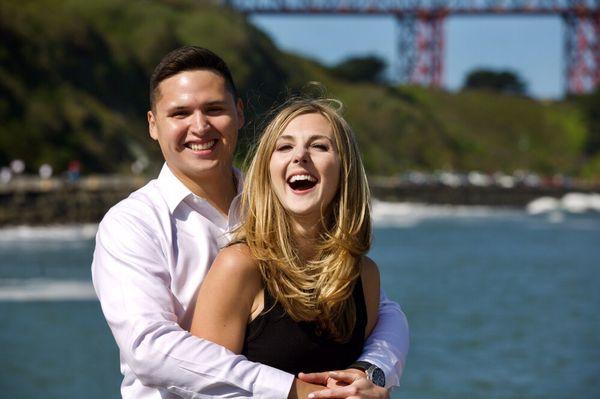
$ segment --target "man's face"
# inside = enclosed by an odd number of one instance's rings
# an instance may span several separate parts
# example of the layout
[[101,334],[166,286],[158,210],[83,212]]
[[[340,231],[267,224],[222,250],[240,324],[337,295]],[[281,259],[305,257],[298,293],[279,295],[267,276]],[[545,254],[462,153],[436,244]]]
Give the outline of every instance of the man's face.
[[208,70],[195,70],[181,72],[162,81],[159,85],[154,110],[148,112],[149,133],[152,138],[158,141],[165,160],[174,174],[184,181],[189,180],[198,183],[204,180],[218,178],[231,173],[233,155],[235,150],[238,130],[244,124],[242,104],[240,100],[236,102],[232,94],[228,91],[225,79],[215,72]]

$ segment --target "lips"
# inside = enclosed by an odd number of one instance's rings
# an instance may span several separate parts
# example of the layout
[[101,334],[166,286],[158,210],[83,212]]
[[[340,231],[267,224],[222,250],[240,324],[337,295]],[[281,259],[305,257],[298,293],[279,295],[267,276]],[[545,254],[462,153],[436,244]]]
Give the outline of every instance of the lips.
[[216,144],[218,140],[214,139],[203,143],[194,143],[190,142],[185,144],[185,147],[194,151],[204,151],[212,149]]
[[308,190],[312,188],[317,184],[318,180],[317,178],[307,173],[297,174],[291,176],[286,180],[291,189],[295,191],[304,191]]

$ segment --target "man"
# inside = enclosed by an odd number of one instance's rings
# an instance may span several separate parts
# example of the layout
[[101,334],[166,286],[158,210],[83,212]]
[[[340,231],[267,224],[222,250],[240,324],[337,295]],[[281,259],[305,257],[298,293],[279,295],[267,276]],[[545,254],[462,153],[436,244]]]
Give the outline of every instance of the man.
[[[109,210],[99,227],[92,269],[93,282],[105,316],[120,349],[121,369],[124,376],[121,391],[123,398],[196,397],[259,397],[270,398],[303,397],[320,387],[308,383],[334,383],[336,378],[351,383],[350,390],[372,389],[357,369],[332,375],[319,373],[302,377],[304,381],[282,371],[246,360],[213,343],[190,335],[184,328],[190,324],[188,307],[193,301],[195,292],[219,250],[228,240],[227,232],[237,223],[237,196],[241,188],[241,175],[232,165],[238,130],[244,123],[243,108],[228,67],[217,55],[203,48],[189,46],[170,52],[159,64],[150,79],[149,135],[158,142],[166,162],[157,178]],[[386,387],[397,386],[408,348],[408,330],[405,318],[397,305],[384,298],[380,307],[378,325],[365,346],[365,351],[355,368],[365,371],[370,379],[383,385],[383,375],[387,380]],[[338,388],[320,395],[336,395]]]

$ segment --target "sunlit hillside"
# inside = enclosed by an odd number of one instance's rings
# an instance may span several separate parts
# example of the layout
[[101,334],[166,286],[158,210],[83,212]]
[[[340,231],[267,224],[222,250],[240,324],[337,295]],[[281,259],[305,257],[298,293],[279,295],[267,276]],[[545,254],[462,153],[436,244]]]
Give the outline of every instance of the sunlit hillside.
[[[326,95],[340,99],[346,104],[346,115],[356,129],[368,171],[372,174],[395,174],[410,170],[480,170],[485,172],[529,170],[544,174],[566,173],[573,175],[600,176],[600,140],[598,96],[556,103],[540,102],[528,98],[477,91],[454,94],[411,87],[393,87],[381,84],[349,82],[336,77],[332,70],[313,61],[280,51],[267,36],[249,23],[244,16],[206,2],[179,0],[92,0],[88,1],[24,0],[0,2],[0,94],[0,167],[17,158],[24,160],[30,172],[35,172],[42,163],[49,163],[57,171],[64,170],[71,160],[81,160],[84,173],[130,173],[130,166],[136,159],[148,163],[147,173],[153,173],[162,160],[157,147],[147,134],[145,116],[148,105],[148,78],[154,66],[167,51],[185,44],[203,45],[220,54],[230,65],[245,100],[248,123],[240,147],[240,160],[249,142],[258,134],[265,111],[292,93],[326,91]],[[313,81],[321,82],[321,88],[307,85]]]

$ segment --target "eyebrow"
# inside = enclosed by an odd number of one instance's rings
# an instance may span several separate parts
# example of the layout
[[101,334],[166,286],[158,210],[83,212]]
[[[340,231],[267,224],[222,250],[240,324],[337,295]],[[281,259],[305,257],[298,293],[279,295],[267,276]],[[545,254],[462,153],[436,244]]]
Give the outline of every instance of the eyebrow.
[[172,112],[184,110],[187,110],[191,107],[187,106],[175,106],[170,108],[167,108],[166,112]]
[[[173,111],[186,110],[194,107],[187,105],[175,105],[175,106],[168,108],[167,107],[167,111],[172,112]],[[220,105],[220,106],[224,105],[228,102],[224,100],[215,100],[204,103],[203,106],[211,106]]]
[[[312,141],[320,139],[325,139],[331,142],[333,142],[334,141],[330,138],[324,135],[321,135],[318,134],[310,136],[309,141]],[[280,135],[277,140],[288,140],[292,141],[295,139],[294,136],[290,135]]]
[[215,101],[210,101],[205,103],[205,105],[209,106],[220,105],[226,105],[227,103],[227,101],[225,100],[213,100]]

